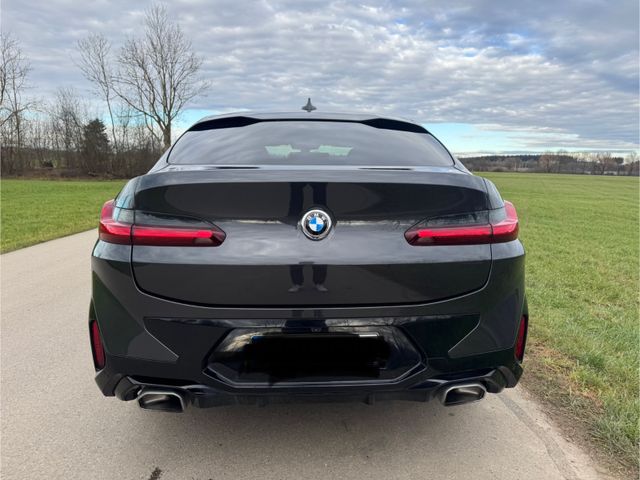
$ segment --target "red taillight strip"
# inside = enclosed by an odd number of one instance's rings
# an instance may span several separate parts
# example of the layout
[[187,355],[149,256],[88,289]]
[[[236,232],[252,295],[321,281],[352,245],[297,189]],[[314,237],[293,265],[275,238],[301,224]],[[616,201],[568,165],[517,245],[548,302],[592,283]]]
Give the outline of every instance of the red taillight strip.
[[417,246],[440,245],[470,245],[509,242],[518,238],[518,220],[516,211],[514,205],[510,202],[505,201],[504,205],[506,216],[505,220],[492,224],[465,226],[437,227],[431,228],[415,227],[405,232],[405,237],[408,243]]
[[189,228],[154,226],[140,226],[122,222],[113,218],[115,207],[114,199],[104,203],[101,213],[99,228],[99,238],[106,242],[120,244],[155,246],[220,246],[226,238],[225,232],[214,226],[210,228]]
[[93,355],[94,363],[97,369],[101,369],[104,368],[106,361],[105,353],[97,321],[93,320],[90,324],[90,332],[92,347],[92,351]]
[[490,242],[492,229],[490,225],[478,225],[480,226],[460,227],[434,228],[422,228],[406,231],[405,236],[408,242],[413,245],[459,245],[482,244]]
[[173,228],[142,226],[134,226],[132,230],[132,240],[134,245],[176,246],[219,246],[224,240],[226,235],[222,230],[216,229],[193,229]]

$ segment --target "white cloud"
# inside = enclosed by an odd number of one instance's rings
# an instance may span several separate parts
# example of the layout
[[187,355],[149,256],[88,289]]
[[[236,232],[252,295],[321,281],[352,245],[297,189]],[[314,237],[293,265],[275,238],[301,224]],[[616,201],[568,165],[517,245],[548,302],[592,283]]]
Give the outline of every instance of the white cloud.
[[[422,123],[448,122],[494,125],[496,129],[529,132],[521,137],[531,143],[550,142],[550,148],[567,140],[612,149],[638,147],[638,5],[636,1],[608,2],[558,1],[518,2],[503,1],[367,2],[363,5],[344,1],[267,1],[255,2],[182,0],[167,5],[173,17],[179,21],[205,60],[202,75],[212,82],[210,93],[189,105],[196,109],[224,111],[237,107],[272,110],[298,109],[308,95],[323,110],[367,110],[409,117]],[[76,3],[60,0],[4,0],[3,30],[11,30],[19,37],[32,62],[34,90],[45,96],[59,86],[74,85],[84,90],[88,87],[72,60],[77,40],[92,32],[103,32],[116,44],[136,33],[146,4],[125,1]]]

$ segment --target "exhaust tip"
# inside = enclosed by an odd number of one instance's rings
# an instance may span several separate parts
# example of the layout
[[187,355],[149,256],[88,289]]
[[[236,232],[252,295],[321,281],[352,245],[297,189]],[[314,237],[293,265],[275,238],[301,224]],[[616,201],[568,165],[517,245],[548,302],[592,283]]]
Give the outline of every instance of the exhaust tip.
[[441,403],[445,406],[450,406],[459,405],[476,402],[482,400],[486,394],[486,387],[480,383],[470,383],[468,384],[461,384],[445,387],[440,394]]
[[139,407],[143,409],[176,413],[182,413],[186,408],[186,400],[183,394],[176,391],[166,390],[142,390],[138,396],[137,399]]

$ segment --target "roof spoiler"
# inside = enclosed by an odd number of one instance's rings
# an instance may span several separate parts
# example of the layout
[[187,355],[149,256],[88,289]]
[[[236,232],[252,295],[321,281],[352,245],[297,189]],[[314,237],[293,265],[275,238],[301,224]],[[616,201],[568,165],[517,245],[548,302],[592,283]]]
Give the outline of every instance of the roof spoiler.
[[420,133],[430,133],[423,127],[413,123],[399,120],[384,118],[374,118],[362,120],[321,118],[308,117],[276,118],[258,118],[246,116],[233,116],[210,119],[206,119],[191,126],[187,131],[199,131],[217,129],[241,127],[264,122],[301,121],[354,123],[358,123],[370,126],[374,128]]

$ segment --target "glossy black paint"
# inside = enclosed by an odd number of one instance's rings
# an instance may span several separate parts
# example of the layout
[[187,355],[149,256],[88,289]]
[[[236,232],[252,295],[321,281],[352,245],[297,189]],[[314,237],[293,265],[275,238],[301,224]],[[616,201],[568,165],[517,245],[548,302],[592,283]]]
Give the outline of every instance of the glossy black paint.
[[[424,218],[488,209],[485,184],[482,179],[461,173],[453,168],[382,172],[359,169],[287,170],[277,168],[277,178],[270,167],[249,170],[193,171],[186,165],[179,170],[145,176],[138,181],[134,203],[137,212],[154,211],[173,216],[188,216],[215,224],[227,233],[227,241],[217,249],[174,249],[168,253],[166,247],[133,246],[132,261],[136,282],[143,291],[172,300],[209,306],[384,305],[432,301],[447,298],[477,290],[486,282],[491,263],[490,247],[486,245],[446,248],[418,249],[406,243],[403,233]],[[334,228],[322,242],[309,242],[298,226],[304,212],[319,205],[332,216]],[[301,280],[304,288],[294,294],[288,290]],[[321,283],[328,289],[319,294],[314,288],[314,283]],[[150,221],[137,213],[136,222]],[[167,275],[175,281],[166,283]]]
[[[479,378],[493,393],[516,384],[523,369],[513,356],[520,316],[526,312],[524,285],[524,249],[519,241],[490,245],[415,247],[408,244],[403,235],[408,228],[424,219],[455,213],[502,208],[502,199],[492,183],[468,173],[455,160],[451,167],[404,167],[399,159],[395,168],[296,166],[260,166],[253,168],[166,164],[166,155],[151,172],[128,183],[116,200],[118,206],[134,212],[137,224],[217,225],[228,235],[221,247],[159,247],[118,245],[97,241],[92,258],[93,291],[90,317],[99,321],[108,363],[95,377],[103,393],[131,400],[142,384],[188,389],[192,403],[202,406],[254,400],[254,396],[279,398],[301,394],[334,395],[338,397],[429,399],[444,383]],[[378,370],[342,371],[334,366],[284,380],[267,372],[248,375],[240,367],[245,339],[270,335],[357,335],[362,332],[377,333],[388,349],[388,356],[380,356]],[[299,219],[310,207],[321,207],[331,215],[335,226],[326,239],[314,242],[301,233]],[[220,356],[231,340],[243,338],[244,344]],[[305,288],[291,293],[291,285],[302,276]],[[321,282],[326,291],[314,287]]]

